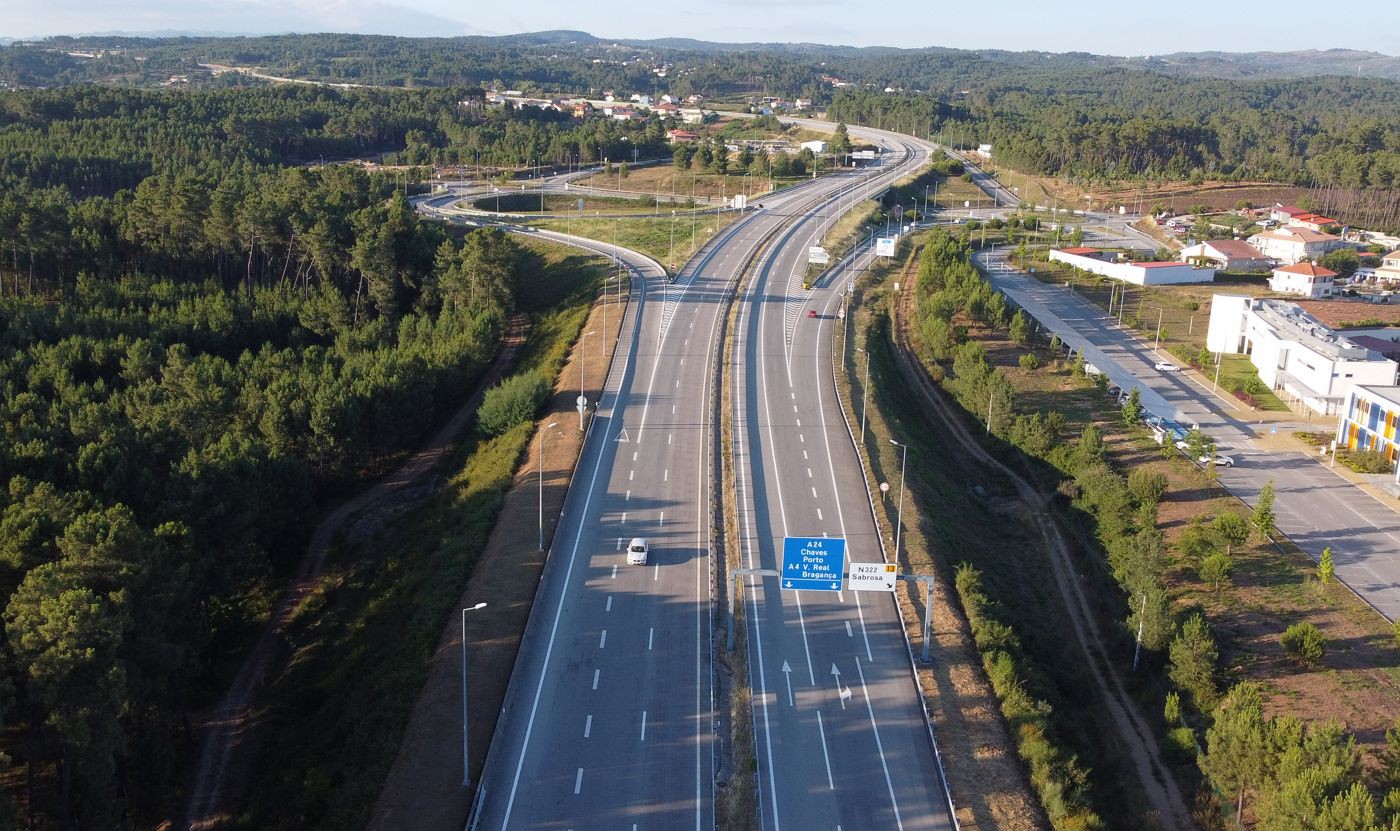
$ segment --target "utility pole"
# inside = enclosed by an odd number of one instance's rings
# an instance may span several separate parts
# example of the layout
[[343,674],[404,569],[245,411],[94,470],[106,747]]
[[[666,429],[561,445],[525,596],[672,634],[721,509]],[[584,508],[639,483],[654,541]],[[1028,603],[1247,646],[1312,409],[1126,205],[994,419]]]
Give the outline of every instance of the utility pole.
[[1154,341],[1154,350],[1158,348],[1160,341],[1162,318],[1164,309],[1159,308],[1159,320]]
[[557,426],[557,422],[551,422],[540,435],[540,446],[538,454],[539,460],[539,467],[538,484],[539,490],[538,525],[539,529],[538,550],[544,551],[543,540],[543,457],[545,441],[548,435],[548,431],[553,429]]
[[463,725],[463,771],[462,788],[470,786],[469,769],[470,759],[468,751],[468,735],[469,717],[467,687],[467,646],[466,615],[468,611],[479,610],[487,606],[487,602],[481,602],[472,607],[462,609],[461,643]]
[[586,338],[596,333],[596,331],[590,331],[580,337],[580,354],[579,358],[580,370],[580,388],[578,409],[579,415],[579,432],[584,431],[584,414],[586,407],[586,394],[585,387],[584,370],[586,362]]
[[860,347],[855,347],[855,351],[864,353],[866,357],[865,371],[862,383],[862,402],[861,431],[860,444],[864,448],[866,439],[866,416],[868,404],[869,377],[870,365],[870,353],[866,350]]
[[896,563],[899,558],[902,523],[902,514],[905,486],[905,472],[907,464],[907,454],[908,446],[890,438],[890,443],[902,449],[901,477],[900,492],[898,507],[894,553]]

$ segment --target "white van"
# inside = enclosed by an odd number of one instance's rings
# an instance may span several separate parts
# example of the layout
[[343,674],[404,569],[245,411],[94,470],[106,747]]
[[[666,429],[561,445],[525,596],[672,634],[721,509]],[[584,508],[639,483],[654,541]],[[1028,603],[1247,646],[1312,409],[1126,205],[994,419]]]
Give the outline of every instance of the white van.
[[649,549],[647,541],[643,538],[633,538],[629,544],[627,551],[627,565],[645,565],[648,559]]

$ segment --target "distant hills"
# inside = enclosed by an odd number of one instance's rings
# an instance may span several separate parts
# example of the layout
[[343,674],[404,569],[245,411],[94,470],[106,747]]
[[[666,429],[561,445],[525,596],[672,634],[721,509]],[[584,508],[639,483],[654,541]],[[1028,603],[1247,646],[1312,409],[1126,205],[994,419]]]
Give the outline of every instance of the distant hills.
[[877,46],[857,47],[824,44],[763,42],[723,43],[684,38],[630,39],[605,39],[583,31],[556,30],[483,38],[500,44],[525,47],[552,46],[600,46],[615,44],[654,50],[711,52],[762,51],[801,55],[841,57],[872,57],[891,54],[908,55],[922,53],[941,56],[974,55],[1013,64],[1032,66],[1080,66],[1138,68],[1169,74],[1239,80],[1244,79],[1294,78],[1336,75],[1400,80],[1400,57],[1369,51],[1338,49],[1277,52],[1185,52],[1148,56],[1116,56],[1077,52],[967,50],[939,47],[916,49]]

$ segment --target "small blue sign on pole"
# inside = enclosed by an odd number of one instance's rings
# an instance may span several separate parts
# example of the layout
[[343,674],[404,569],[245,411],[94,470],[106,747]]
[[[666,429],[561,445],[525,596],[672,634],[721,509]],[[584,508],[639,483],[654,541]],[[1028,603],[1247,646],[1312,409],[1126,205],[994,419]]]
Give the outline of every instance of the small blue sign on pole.
[[844,538],[808,537],[786,537],[784,541],[781,585],[783,589],[836,592],[841,590],[844,572],[846,542]]

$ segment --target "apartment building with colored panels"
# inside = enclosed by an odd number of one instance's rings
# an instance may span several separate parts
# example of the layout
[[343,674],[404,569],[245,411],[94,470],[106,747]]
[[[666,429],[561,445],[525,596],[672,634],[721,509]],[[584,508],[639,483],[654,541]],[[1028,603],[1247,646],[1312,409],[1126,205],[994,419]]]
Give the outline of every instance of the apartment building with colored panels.
[[1350,390],[1341,413],[1336,439],[1340,447],[1357,450],[1369,450],[1384,453],[1388,461],[1394,462],[1397,458],[1397,427],[1400,423],[1400,386],[1354,386]]

